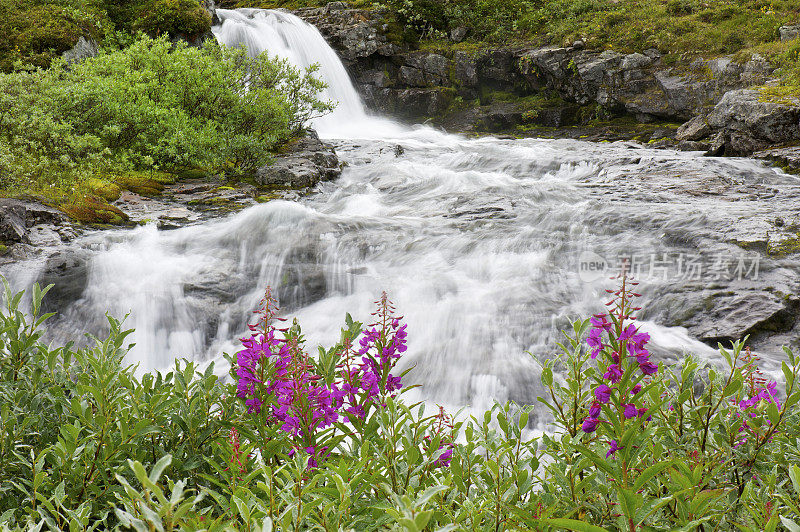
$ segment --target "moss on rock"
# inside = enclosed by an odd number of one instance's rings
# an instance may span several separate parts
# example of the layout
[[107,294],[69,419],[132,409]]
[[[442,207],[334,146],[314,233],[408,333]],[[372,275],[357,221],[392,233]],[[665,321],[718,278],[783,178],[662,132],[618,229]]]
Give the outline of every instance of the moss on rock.
[[101,199],[95,196],[85,196],[80,198],[75,198],[69,203],[59,205],[59,209],[73,219],[83,223],[95,224],[124,225],[129,221],[129,216],[118,208],[107,203]]

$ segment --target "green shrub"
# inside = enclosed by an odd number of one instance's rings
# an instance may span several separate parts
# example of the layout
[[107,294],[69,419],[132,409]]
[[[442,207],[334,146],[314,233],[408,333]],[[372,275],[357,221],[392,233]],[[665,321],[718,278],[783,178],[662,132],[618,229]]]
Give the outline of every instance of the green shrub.
[[246,172],[267,161],[273,148],[297,133],[309,119],[329,111],[333,106],[316,98],[324,84],[314,77],[314,69],[303,73],[283,62],[264,55],[250,59],[244,50],[223,48],[210,41],[200,49],[170,42],[166,37],[154,39],[143,36],[123,50],[109,52],[68,68],[58,64],[48,70],[0,74],[0,189],[10,193],[26,190],[45,192],[49,190],[80,194],[80,183],[90,178],[132,169],[198,167],[221,171]]
[[73,47],[82,35],[98,39],[104,34],[106,22],[103,13],[86,6],[78,8],[54,4],[30,5],[7,5],[8,9],[0,19],[0,71],[10,72],[17,60],[43,68],[48,67],[53,59],[58,58],[60,54]]
[[[542,414],[531,405],[497,404],[480,416],[455,421],[443,410],[428,416],[423,405],[408,405],[398,391],[400,378],[389,373],[405,347],[405,329],[386,298],[380,300],[374,325],[365,328],[348,316],[338,344],[309,357],[297,322],[281,334],[270,321],[277,309],[267,297],[261,319],[237,355],[230,358],[230,379],[226,382],[191,363],[179,362],[170,372],[137,375],[124,361],[128,331],[110,317],[108,338],[93,339],[86,349],[46,346],[42,341],[41,289],[33,287],[30,316],[20,310],[23,293],[12,294],[6,286],[0,317],[0,471],[0,526],[20,530],[42,525],[52,529],[223,530],[443,530],[554,530],[641,532],[652,530],[795,530],[800,522],[800,388],[800,360],[788,349],[782,365],[783,393],[759,371],[758,359],[739,343],[720,351],[720,360],[711,362],[689,357],[674,363],[654,365],[647,350],[649,337],[632,322],[633,298],[629,283],[616,292],[607,313],[573,324],[556,356],[542,360]],[[541,437],[528,430],[532,415],[545,422],[550,424]],[[349,418],[327,417],[337,409]]]
[[143,31],[153,36],[157,36],[166,33],[172,36],[181,35],[201,35],[210,31],[211,23],[211,17],[209,13],[199,6],[197,0],[150,0],[138,14],[137,19],[133,25],[133,29]]

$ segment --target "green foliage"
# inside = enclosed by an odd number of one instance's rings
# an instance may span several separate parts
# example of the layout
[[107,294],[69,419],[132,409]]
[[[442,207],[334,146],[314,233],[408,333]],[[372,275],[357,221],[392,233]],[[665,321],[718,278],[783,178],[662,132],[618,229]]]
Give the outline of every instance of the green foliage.
[[[742,401],[751,400],[762,385],[754,357],[738,343],[731,349],[720,349],[721,366],[689,357],[643,379],[630,369],[616,385],[622,402],[632,387],[642,385],[636,399],[648,405],[647,417],[612,416],[620,405],[615,395],[603,407],[603,423],[590,434],[580,428],[607,363],[585,351],[588,321],[573,324],[558,355],[545,361],[540,375],[551,423],[544,435],[536,437],[528,428],[536,412],[532,406],[496,405],[480,416],[443,425],[444,414],[426,415],[424,405],[409,405],[400,397],[383,396],[362,422],[354,425],[339,423],[325,434],[330,455],[314,468],[302,452],[288,457],[289,441],[279,427],[259,424],[236,397],[236,362],[230,356],[232,381],[217,379],[212,365],[201,371],[194,363],[180,362],[169,372],[138,375],[124,362],[127,334],[117,320],[109,318],[109,335],[84,349],[45,346],[42,341],[41,299],[46,291],[34,285],[29,313],[22,312],[23,293],[11,294],[6,284],[4,308],[0,312],[0,471],[0,525],[12,530],[38,526],[55,529],[216,530],[437,530],[644,531],[657,530],[797,530],[800,526],[800,434],[798,423],[800,360],[788,349],[782,369],[785,390],[780,403],[756,401],[743,417]],[[339,343],[309,362],[326,382],[336,371],[335,357],[359,334],[362,325],[348,318]],[[455,442],[449,467],[439,461],[448,442]],[[625,347],[611,335],[611,346],[624,354]],[[302,343],[302,334],[295,323],[291,337]],[[615,453],[607,453],[612,437],[620,443]]]
[[73,47],[81,36],[91,37],[97,39],[103,36],[107,28],[107,21],[103,12],[87,4],[73,6],[56,3],[13,2],[5,0],[0,3],[0,11],[3,15],[0,19],[0,71],[10,71],[18,60],[43,68],[50,65],[51,61],[65,51]]
[[166,33],[170,35],[183,35],[198,36],[210,31],[211,21],[211,15],[201,7],[196,0],[151,0],[139,11],[137,20],[133,24],[133,29],[142,31],[154,36]]
[[308,120],[330,110],[333,106],[316,98],[324,84],[314,77],[314,68],[302,73],[285,62],[263,55],[251,59],[243,49],[227,49],[210,42],[200,49],[181,43],[173,44],[165,37],[154,39],[142,36],[126,49],[106,53],[70,67],[58,63],[49,69],[0,74],[0,190],[17,193],[24,190],[46,193],[53,189],[77,196],[86,191],[83,182],[137,169],[200,167],[219,171],[246,172],[265,162],[275,147],[297,133]]

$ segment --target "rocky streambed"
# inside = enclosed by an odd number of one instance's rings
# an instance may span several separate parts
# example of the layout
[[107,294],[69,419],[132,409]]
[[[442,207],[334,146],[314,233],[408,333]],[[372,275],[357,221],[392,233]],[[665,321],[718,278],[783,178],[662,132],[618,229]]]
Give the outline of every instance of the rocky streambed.
[[[417,364],[414,380],[427,385],[425,397],[452,405],[481,404],[491,398],[532,402],[538,393],[537,366],[525,352],[547,358],[570,321],[601,310],[610,280],[624,264],[639,281],[643,299],[642,327],[651,334],[654,353],[665,358],[688,352],[713,359],[715,344],[745,338],[771,365],[781,358],[781,345],[798,346],[800,338],[800,180],[753,158],[712,156],[752,151],[785,167],[797,162],[797,149],[774,144],[794,134],[792,105],[762,101],[755,90],[741,87],[772,75],[757,59],[748,66],[722,60],[695,66],[713,72],[708,80],[670,70],[655,53],[638,57],[586,51],[578,44],[565,49],[506,49],[446,54],[399,50],[387,40],[375,14],[331,4],[325,9],[300,12],[308,21],[321,16],[320,29],[344,60],[370,106],[418,120],[435,108],[416,104],[450,95],[454,98],[434,117],[442,124],[472,123],[472,132],[506,131],[494,136],[453,135],[431,127],[407,127],[365,113],[346,76],[329,63],[322,71],[335,73],[333,88],[347,103],[323,121],[327,145],[311,135],[244,181],[231,183],[218,178],[186,179],[167,184],[155,197],[129,190],[114,203],[134,228],[102,230],[72,223],[61,212],[22,200],[0,201],[0,234],[6,242],[0,268],[18,289],[36,281],[57,283],[47,308],[60,312],[49,333],[54,341],[80,340],[75,331],[102,333],[106,313],[128,317],[137,346],[131,357],[145,369],[167,367],[177,355],[205,361],[236,349],[235,341],[268,284],[274,288],[286,312],[299,317],[310,344],[335,342],[345,311],[367,320],[371,300],[387,289],[408,320],[411,340],[407,364]],[[297,31],[296,42],[327,46],[297,20],[244,11],[227,17],[248,31]],[[568,126],[587,109],[622,113],[623,121],[608,125]],[[485,105],[460,108],[455,104],[474,94],[491,96]],[[520,138],[538,132],[600,140]]]

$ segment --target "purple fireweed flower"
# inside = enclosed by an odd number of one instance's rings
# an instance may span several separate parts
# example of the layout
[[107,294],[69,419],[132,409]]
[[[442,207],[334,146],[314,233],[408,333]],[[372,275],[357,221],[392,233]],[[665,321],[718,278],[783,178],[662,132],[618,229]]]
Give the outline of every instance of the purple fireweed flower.
[[658,370],[658,366],[654,364],[648,360],[648,361],[639,364],[640,370],[646,375],[654,375]]
[[611,388],[605,384],[601,384],[595,389],[594,394],[597,400],[601,403],[608,403],[610,399],[611,393]]
[[606,314],[598,314],[590,318],[590,323],[594,328],[608,332],[612,330],[613,324],[607,321]]
[[[453,445],[448,443],[448,447],[434,462],[434,467],[449,467],[452,458],[453,450]],[[440,444],[439,449],[445,448],[445,444]]]
[[636,384],[631,390],[631,394],[634,395],[638,394],[641,391],[642,387],[640,384]]
[[616,384],[621,378],[623,374],[618,364],[611,364],[603,376],[613,384]]
[[618,338],[618,342],[622,343],[630,339],[635,335],[637,330],[634,324],[629,324],[620,334]]
[[592,348],[591,356],[594,360],[602,350],[604,346],[602,339],[602,329],[592,329],[589,334],[587,338],[587,345]]
[[598,418],[601,412],[601,405],[598,401],[594,401],[591,406],[589,410],[589,417],[596,419]]
[[606,454],[606,458],[611,457],[609,456],[615,455],[615,453],[619,448],[618,444],[616,440],[611,440],[609,450]]
[[591,433],[595,431],[598,424],[599,420],[596,418],[587,417],[584,421],[581,428],[582,428],[583,432],[587,433]]
[[626,419],[630,419],[636,417],[638,414],[638,410],[634,404],[629,403],[623,405],[624,409],[623,414]]
[[637,333],[631,338],[631,342],[629,342],[629,347],[630,345],[632,351],[639,355],[645,355],[648,353],[645,346],[650,340],[650,335],[647,333]]

